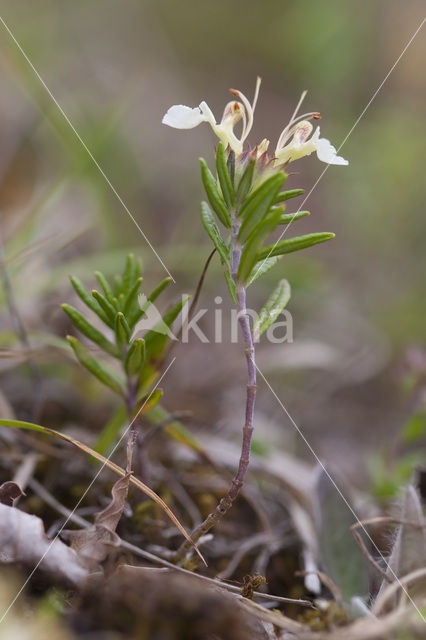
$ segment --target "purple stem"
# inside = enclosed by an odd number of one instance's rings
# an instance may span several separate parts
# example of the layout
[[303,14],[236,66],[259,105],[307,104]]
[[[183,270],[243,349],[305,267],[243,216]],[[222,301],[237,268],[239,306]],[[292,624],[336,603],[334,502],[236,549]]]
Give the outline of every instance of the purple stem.
[[[215,509],[191,534],[192,541],[196,542],[212,528],[228,511],[237,497],[243,485],[246,473],[249,465],[252,435],[253,435],[253,421],[256,392],[256,378],[255,351],[249,318],[246,307],[246,290],[244,286],[237,284],[237,275],[241,257],[241,248],[238,242],[239,221],[234,221],[232,239],[232,246],[231,275],[237,287],[237,306],[239,323],[242,331],[244,341],[248,372],[248,377],[246,398],[245,421],[243,428],[243,435],[240,459],[237,472],[227,492],[222,498]],[[175,560],[181,560],[190,549],[189,543],[184,542],[175,554]]]

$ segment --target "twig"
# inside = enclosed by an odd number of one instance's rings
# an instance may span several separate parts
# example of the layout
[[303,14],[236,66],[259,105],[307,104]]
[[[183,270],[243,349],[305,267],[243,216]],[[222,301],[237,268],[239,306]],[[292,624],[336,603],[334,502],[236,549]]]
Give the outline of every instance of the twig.
[[[151,562],[188,575],[200,580],[235,593],[240,593],[240,587],[224,583],[219,580],[191,572],[191,571],[175,565],[162,558],[140,548],[124,540],[120,540],[121,547]],[[69,510],[63,505],[47,490],[34,478],[30,478],[29,485],[32,490],[38,495],[51,507],[70,521],[83,528],[87,528],[92,526],[88,521]],[[308,600],[287,598],[259,592],[254,592],[254,597],[266,600],[298,605],[313,608],[312,602]]]
[[[212,258],[216,252],[216,249],[213,249],[209,255],[206,261],[197,285],[195,293],[188,312],[188,321],[191,320],[195,312],[204,282],[207,271]],[[181,326],[177,335],[177,343],[182,339],[183,326]],[[171,346],[172,348],[176,344],[176,340]]]
[[271,533],[258,533],[244,541],[239,545],[237,551],[231,558],[225,569],[215,576],[219,579],[229,579],[237,568],[244,556],[254,548],[271,542]]

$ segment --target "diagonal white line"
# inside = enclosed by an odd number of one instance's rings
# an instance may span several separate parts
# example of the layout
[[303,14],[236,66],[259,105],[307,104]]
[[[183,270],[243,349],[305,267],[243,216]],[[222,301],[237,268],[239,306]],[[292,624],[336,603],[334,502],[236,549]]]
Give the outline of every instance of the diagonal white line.
[[80,143],[83,147],[113,193],[136,227],[154,254],[174,283],[176,282],[168,269],[148,238],[127,206],[96,159],[62,107],[47,85],[38,71],[33,64],[21,45],[16,38],[9,27],[0,15],[0,22],[3,26],[30,67],[38,79],[49,96],[52,100]]
[[[95,475],[85,491],[69,514],[61,527],[34,568],[28,576],[23,584],[5,611],[0,619],[0,624],[2,623],[12,607],[21,594],[51,548],[52,546],[66,526],[93,485],[107,464],[104,462]],[[127,434],[129,430],[138,417],[140,413],[169,370],[176,359],[176,357],[174,357],[169,364],[151,391],[133,419],[125,430],[120,438],[114,446],[107,458],[108,461],[117,449]]]
[[364,525],[360,520],[352,507],[333,478],[327,470],[319,457],[295,421],[290,414],[287,409],[274,390],[271,385],[257,365],[255,365],[258,372],[272,393],[287,416],[315,459],[320,466],[348,509],[351,513],[378,554],[388,570],[400,587],[423,621],[426,623],[426,619],[409,594],[407,590],[386,560]]
[[[337,153],[339,152],[361,120],[372,103],[408,49],[422,28],[426,20],[426,18],[424,18],[411,37],[391,67],[386,75],[373,94],[349,131],[337,149]],[[287,224],[271,249],[266,259],[269,258],[274,249],[283,237],[290,226],[293,222],[296,215],[300,212],[315,189],[331,165],[328,163],[311,188],[301,204],[291,219]],[[255,276],[261,267],[259,266]]]

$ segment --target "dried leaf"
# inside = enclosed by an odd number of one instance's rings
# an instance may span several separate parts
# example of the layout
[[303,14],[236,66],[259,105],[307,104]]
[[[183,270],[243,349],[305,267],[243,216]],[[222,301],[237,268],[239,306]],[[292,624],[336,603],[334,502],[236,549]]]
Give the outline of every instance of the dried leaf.
[[42,519],[6,505],[0,503],[0,562],[4,564],[17,563],[22,563],[33,568],[40,563],[40,568],[53,574],[72,584],[79,584],[86,578],[87,572],[80,564],[76,552],[58,539],[50,540],[46,536]]
[[[54,436],[72,444],[96,459],[122,477],[126,475],[126,471],[110,460],[81,442],[67,435],[40,425],[16,420],[8,420],[0,419],[0,426],[26,429],[43,433],[47,435]],[[171,510],[166,504],[153,490],[138,479],[130,475],[130,483],[134,485],[158,504],[172,521],[186,539],[194,548],[196,552],[205,564],[204,559],[189,535],[183,526]]]
[[82,564],[90,570],[94,568],[106,558],[112,549],[120,546],[120,539],[115,530],[121,517],[126,502],[131,474],[127,474],[114,483],[111,493],[112,499],[109,505],[95,517],[95,522],[93,526],[83,530],[75,531],[68,530],[61,533],[70,542],[72,547],[78,555]]
[[24,494],[18,484],[11,481],[7,481],[0,486],[0,503],[9,506],[13,507],[14,500],[18,498]]

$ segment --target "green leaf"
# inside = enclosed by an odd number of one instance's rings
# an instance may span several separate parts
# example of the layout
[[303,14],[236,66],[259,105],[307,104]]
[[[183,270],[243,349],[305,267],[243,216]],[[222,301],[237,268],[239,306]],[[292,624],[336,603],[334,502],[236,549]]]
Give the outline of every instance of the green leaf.
[[92,290],[92,296],[102,309],[106,316],[106,320],[105,322],[109,327],[114,328],[114,322],[116,311],[109,301],[100,293],[96,290]]
[[285,180],[285,175],[281,172],[272,176],[263,182],[245,201],[240,211],[240,215],[243,220],[240,229],[238,238],[243,242],[247,240],[254,228],[264,219],[273,203],[275,197]]
[[228,269],[225,269],[224,276],[225,274],[225,280],[228,287],[229,292],[234,303],[238,304],[237,298],[236,287],[235,283]]
[[113,276],[112,283],[112,293],[114,297],[114,299],[117,299],[122,291],[123,285],[122,278],[120,275],[116,274]]
[[219,142],[218,148],[216,154],[216,165],[217,173],[223,196],[226,205],[228,209],[232,208],[235,202],[234,197],[234,192],[227,164],[227,160],[225,154],[225,149],[223,143]]
[[146,311],[150,303],[154,302],[164,289],[169,285],[171,281],[171,277],[167,277],[151,292],[147,298],[144,306],[139,306],[135,311],[130,313],[128,318],[129,326],[133,327],[136,323],[143,315]]
[[134,375],[139,374],[145,360],[145,341],[142,339],[135,339],[131,344],[128,351],[125,362],[125,367],[126,373],[130,376]]
[[171,281],[171,277],[166,277],[149,295],[147,299],[151,302],[155,301],[162,291],[169,285]]
[[229,252],[222,238],[219,230],[217,226],[213,215],[207,203],[203,201],[201,204],[201,221],[207,233],[211,239],[222,260],[225,264],[229,264]]
[[420,411],[413,414],[404,425],[403,430],[401,435],[401,439],[404,444],[412,444],[418,441],[423,439],[426,434],[426,415],[424,411]]
[[258,225],[256,233],[251,235],[242,252],[238,271],[237,280],[240,282],[245,283],[251,273],[254,266],[259,258],[259,253],[267,236],[276,228],[277,222],[281,212],[278,210],[269,215],[269,216]]
[[118,345],[121,346],[127,345],[129,343],[131,336],[131,331],[129,326],[122,312],[118,312],[115,317],[115,333]]
[[143,278],[139,276],[134,283],[130,288],[124,300],[123,305],[123,313],[127,316],[135,302],[137,302],[137,295],[139,291]]
[[133,411],[133,415],[144,415],[150,411],[157,406],[163,395],[163,389],[157,388],[148,395],[145,395],[140,398],[136,404]]
[[67,336],[67,340],[72,348],[78,360],[84,367],[104,384],[123,397],[125,394],[125,390],[122,382],[112,373],[107,370],[101,363],[91,356],[85,347],[73,336]]
[[238,185],[236,196],[237,202],[242,203],[245,199],[251,188],[253,179],[255,164],[255,160],[251,160],[244,171]]
[[260,261],[256,264],[247,280],[246,285],[248,287],[259,278],[266,273],[273,267],[277,264],[278,261],[282,259],[282,256],[277,256],[265,259]]
[[335,237],[335,233],[322,232],[324,233],[314,233],[283,240],[277,243],[266,246],[258,255],[258,260],[262,260],[266,258],[282,255],[304,249],[326,241]]
[[228,155],[227,164],[228,173],[230,177],[231,183],[233,189],[234,191],[235,177],[235,153],[231,150]]
[[93,298],[87,290],[79,279],[75,277],[71,277],[70,280],[73,287],[80,298],[92,311],[94,311],[103,322],[108,325],[108,319],[107,315],[97,302]]
[[253,336],[255,341],[272,325],[290,300],[291,292],[290,285],[287,280],[283,279],[279,283],[268,299],[266,303],[259,313],[258,317],[253,326]]
[[191,296],[187,295],[182,297],[181,300],[168,311],[164,315],[161,322],[157,323],[145,336],[146,358],[147,361],[158,358],[162,353],[170,337],[169,332],[168,331],[175,320],[190,297]]
[[135,267],[135,261],[134,254],[131,253],[126,256],[126,262],[122,277],[123,287],[123,291],[127,293],[132,284],[134,279]]
[[[350,529],[356,520],[348,505],[341,497],[325,472],[321,470],[317,483],[316,501],[318,505],[320,521],[319,526],[319,544],[320,558],[327,574],[341,591],[345,602],[350,603],[352,597],[361,596],[368,593],[369,576],[367,563],[354,539]],[[338,485],[343,490],[343,494],[348,495],[340,479]]]
[[105,351],[111,355],[119,358],[120,355],[115,345],[111,342],[100,332],[87,321],[77,309],[67,304],[63,304],[62,308],[67,314],[73,322],[76,327],[89,339],[95,343]]
[[231,222],[229,213],[225,205],[225,203],[220,194],[217,187],[216,182],[207,165],[204,159],[200,158],[201,170],[203,184],[209,201],[214,211],[217,215],[219,219],[227,228],[231,228]]
[[274,204],[276,204],[298,196],[303,194],[305,190],[301,189],[294,189],[278,193],[278,194],[275,198]]
[[101,286],[105,296],[108,301],[112,304],[113,304],[113,300],[114,294],[112,289],[110,285],[105,277],[101,272],[97,271],[96,270],[95,275],[95,276]]
[[155,425],[155,424],[164,423],[170,416],[170,423],[163,428],[165,432],[176,441],[187,446],[197,452],[203,455],[206,455],[202,447],[184,425],[176,419],[172,420],[169,413],[162,405],[158,404],[156,406],[146,413],[146,419]]
[[285,214],[281,215],[280,219],[279,220],[279,224],[283,225],[286,224],[290,224],[293,222],[302,218],[310,215],[310,211],[297,211],[299,212]]
[[116,441],[118,434],[128,418],[126,409],[124,405],[121,405],[112,416],[105,426],[103,428],[94,446],[94,450],[103,455],[107,454],[110,448]]

